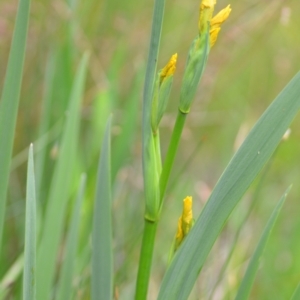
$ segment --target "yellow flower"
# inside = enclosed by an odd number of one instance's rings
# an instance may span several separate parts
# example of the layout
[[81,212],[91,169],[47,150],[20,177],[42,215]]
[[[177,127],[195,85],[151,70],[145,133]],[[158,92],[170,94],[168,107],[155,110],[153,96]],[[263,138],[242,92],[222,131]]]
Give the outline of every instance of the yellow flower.
[[218,33],[219,33],[221,24],[227,19],[231,11],[230,5],[229,5],[224,9],[219,12],[215,17],[212,17],[216,0],[202,0],[200,7],[199,26],[198,24],[199,29],[199,33],[201,35],[206,33],[207,32],[208,22],[210,22],[210,47],[212,47],[215,43],[217,39]]
[[211,19],[210,24],[210,47],[212,47],[215,43],[217,39],[218,34],[221,28],[220,27],[222,23],[226,21],[231,11],[230,5],[227,6],[227,7],[222,10],[216,15]]
[[211,19],[210,25],[211,25],[210,29],[212,29],[216,27],[220,27],[220,26],[228,17],[231,11],[230,5],[227,6],[227,7],[223,9],[216,15]]
[[187,196],[183,201],[183,211],[178,221],[178,225],[177,230],[175,241],[175,250],[178,248],[182,241],[189,232],[192,227],[194,223],[192,209],[192,198],[191,196]]
[[162,83],[162,82],[165,78],[174,74],[176,69],[177,57],[177,53],[175,53],[170,59],[166,66],[161,70],[160,77],[160,83]]
[[198,26],[200,35],[205,34],[206,30],[207,32],[208,23],[211,20],[214,9],[215,3],[216,5],[216,0],[203,0],[200,5],[200,13]]

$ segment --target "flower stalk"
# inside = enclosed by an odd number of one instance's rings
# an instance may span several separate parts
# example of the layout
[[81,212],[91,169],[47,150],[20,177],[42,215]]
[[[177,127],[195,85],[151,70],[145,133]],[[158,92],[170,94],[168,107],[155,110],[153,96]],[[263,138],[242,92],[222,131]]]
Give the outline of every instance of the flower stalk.
[[[162,207],[165,193],[187,115],[189,113],[192,102],[196,94],[197,88],[205,68],[210,49],[215,43],[222,23],[226,20],[230,12],[229,6],[214,17],[212,17],[216,0],[202,0],[200,5],[199,30],[199,34],[194,40],[190,48],[183,77],[179,103],[179,109],[164,163],[162,167],[159,134],[159,124],[165,111],[170,93],[173,80],[173,75],[176,68],[177,54],[173,55],[165,67],[159,71],[156,77],[155,76],[162,25],[164,6],[164,0],[155,0],[150,47],[146,73],[143,103],[143,172],[145,196],[145,223],[140,258],[136,289],[135,299],[140,300],[146,299],[147,295],[155,237],[159,217]],[[190,222],[192,217],[191,208],[191,197],[187,197],[183,214],[180,223],[183,238],[192,226]]]

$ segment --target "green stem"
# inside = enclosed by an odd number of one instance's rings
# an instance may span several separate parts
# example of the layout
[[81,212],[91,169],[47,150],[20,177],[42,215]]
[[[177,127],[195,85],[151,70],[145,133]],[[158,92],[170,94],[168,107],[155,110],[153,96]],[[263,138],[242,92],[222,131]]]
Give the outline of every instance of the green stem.
[[166,189],[170,174],[177,151],[182,132],[185,122],[187,114],[183,113],[179,110],[178,111],[178,112],[174,128],[172,134],[171,139],[163,167],[160,179],[160,204],[162,207],[162,203]]
[[158,132],[154,135],[153,135],[155,151],[156,156],[156,160],[157,170],[158,176],[160,176],[162,169],[161,153],[160,142],[160,138],[159,131],[156,131]]
[[[143,133],[142,137],[143,151],[143,174],[145,194],[146,202],[150,201],[153,195],[157,194],[157,190],[151,190],[154,188],[153,181],[153,174],[151,168],[155,159],[156,154],[153,154],[150,150],[152,146],[150,143],[154,140],[151,139],[152,132],[151,127],[151,118],[152,98],[153,88],[157,63],[162,26],[163,20],[165,0],[155,0],[152,24],[151,36],[149,54],[147,64],[143,101]],[[154,241],[157,224],[157,217],[155,223],[145,220],[145,225],[141,251],[140,258],[136,289],[136,299],[143,300],[147,297],[148,284],[150,276],[152,256],[153,255]]]
[[142,246],[140,254],[139,267],[137,281],[135,299],[138,300],[143,300],[147,298],[148,286],[150,275],[154,245],[155,238],[157,226],[158,222],[151,222],[145,219],[145,224],[143,236]]

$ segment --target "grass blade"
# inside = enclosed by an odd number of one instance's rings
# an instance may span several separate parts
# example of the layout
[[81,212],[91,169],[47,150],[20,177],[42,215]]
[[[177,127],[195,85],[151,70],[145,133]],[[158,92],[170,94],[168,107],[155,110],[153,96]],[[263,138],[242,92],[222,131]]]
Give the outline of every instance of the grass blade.
[[299,300],[300,298],[300,283],[299,283],[290,300]]
[[23,272],[24,260],[23,252],[15,261],[11,266],[9,270],[5,274],[0,282],[0,299],[7,299],[7,294],[9,294],[11,285],[14,281],[15,283]]
[[86,176],[84,173],[81,177],[80,186],[76,201],[74,205],[72,216],[70,224],[70,229],[67,240],[66,247],[65,256],[62,268],[59,286],[58,294],[56,298],[58,300],[67,300],[71,299],[72,291],[72,280],[75,258],[76,260],[76,254],[79,230],[80,214],[81,206],[84,196],[86,181]]
[[[54,88],[53,83],[54,79],[55,63],[55,56],[51,53],[48,58],[45,72],[44,91],[43,95],[41,112],[40,123],[38,134],[39,139],[46,134],[49,129],[49,127],[51,116],[51,105],[53,100],[52,95]],[[41,149],[37,152],[35,160],[36,164],[36,178],[37,176],[36,184],[37,198],[42,200],[41,194],[43,178],[44,178],[44,171],[47,152],[47,148],[46,146]]]
[[23,300],[36,300],[36,205],[35,182],[34,172],[33,151],[33,145],[31,144],[29,151],[27,178],[26,205],[26,218],[25,237],[24,264],[23,287]]
[[253,212],[254,208],[258,201],[260,197],[260,193],[266,178],[266,177],[270,170],[277,152],[278,152],[279,147],[278,147],[271,158],[268,163],[265,167],[261,175],[258,183],[252,197],[251,203],[244,217],[236,231],[234,236],[233,241],[227,256],[220,271],[218,275],[218,277],[212,289],[209,297],[208,300],[212,300],[214,296],[214,294],[219,284],[222,280],[233,255],[239,238],[243,228],[250,216]]
[[248,299],[250,292],[252,286],[255,278],[256,273],[258,269],[261,255],[262,255],[266,245],[271,232],[276,221],[280,211],[287,196],[291,188],[290,186],[281,198],[273,211],[272,215],[271,215],[260,239],[256,249],[250,261],[248,266],[244,277],[238,291],[237,295],[235,299],[237,300]]
[[100,300],[113,299],[113,259],[111,213],[111,183],[110,148],[110,134],[111,118],[109,118],[106,128],[99,163],[97,185],[96,196],[94,208],[92,239],[92,273],[91,284],[92,300]]
[[17,14],[15,27],[10,51],[8,64],[3,88],[2,97],[0,103],[0,164],[1,168],[0,177],[0,252],[1,250],[2,238],[7,190],[10,168],[13,143],[15,131],[16,119],[19,102],[25,52],[29,18],[30,0],[20,0]]
[[298,73],[277,97],[261,117],[249,134],[243,144],[234,156],[219,180],[212,193],[199,218],[183,244],[174,258],[164,277],[159,295],[159,299],[187,299],[202,267],[212,247],[227,219],[234,208],[255,178],[269,159],[279,143],[282,137],[297,113],[300,107],[300,73]]
[[42,239],[38,248],[37,269],[37,299],[50,299],[52,280],[54,276],[55,268],[56,256],[63,226],[65,208],[70,194],[70,189],[73,171],[74,169],[77,144],[79,130],[80,114],[80,102],[83,95],[84,85],[86,74],[88,57],[85,53],[81,61],[75,78],[71,95],[68,112],[61,143],[60,151],[51,186],[42,234]]

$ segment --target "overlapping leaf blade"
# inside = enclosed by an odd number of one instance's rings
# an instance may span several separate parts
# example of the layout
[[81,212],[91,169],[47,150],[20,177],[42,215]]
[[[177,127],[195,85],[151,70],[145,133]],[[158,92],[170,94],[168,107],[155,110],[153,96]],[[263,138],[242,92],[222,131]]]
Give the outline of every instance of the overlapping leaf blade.
[[238,300],[248,299],[250,292],[252,286],[255,278],[255,276],[259,266],[259,262],[261,255],[262,255],[273,227],[276,221],[280,211],[287,196],[291,187],[289,187],[287,191],[283,195],[273,211],[272,215],[270,217],[261,237],[257,246],[253,254],[248,266],[244,277],[239,288],[237,295],[235,299]]
[[27,34],[29,18],[30,0],[20,0],[18,10],[13,38],[9,56],[8,64],[0,104],[0,164],[1,168],[0,177],[0,250],[1,252],[2,237],[5,209],[8,181],[10,169],[12,150],[15,131],[16,120],[19,102],[22,78],[23,68],[25,53]]
[[73,292],[72,285],[73,272],[76,256],[77,247],[79,232],[80,214],[81,206],[84,196],[86,181],[86,174],[82,174],[79,189],[76,201],[74,205],[72,216],[70,223],[70,227],[64,257],[63,265],[61,269],[60,276],[60,280],[59,285],[58,294],[56,298],[58,300],[70,300]]
[[37,299],[49,299],[50,295],[51,287],[55,269],[56,256],[62,231],[65,208],[70,194],[70,188],[75,162],[76,153],[79,130],[80,114],[80,103],[82,99],[87,68],[88,55],[86,53],[82,59],[77,72],[73,85],[68,112],[61,143],[60,151],[51,186],[42,234],[42,239],[38,249],[37,266]]
[[29,149],[28,168],[27,172],[26,205],[26,216],[25,239],[24,269],[23,280],[23,300],[36,300],[36,203],[35,180],[34,172],[33,151],[33,145],[31,145]]
[[265,112],[255,125],[242,145],[232,159],[216,185],[208,201],[195,225],[188,236],[185,242],[179,250],[164,277],[158,299],[187,299],[210,250],[218,236],[227,219],[234,208],[257,175],[271,156],[279,143],[282,137],[300,108],[300,73],[298,73],[278,96]]

